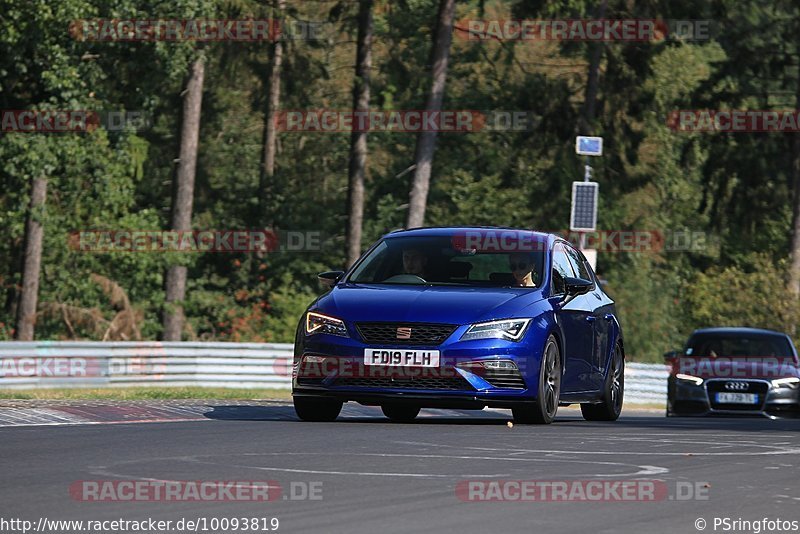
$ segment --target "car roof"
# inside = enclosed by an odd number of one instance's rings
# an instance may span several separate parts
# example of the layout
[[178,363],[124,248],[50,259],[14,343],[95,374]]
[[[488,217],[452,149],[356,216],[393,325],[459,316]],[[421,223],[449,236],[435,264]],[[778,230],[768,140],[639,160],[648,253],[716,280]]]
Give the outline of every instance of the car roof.
[[709,327],[695,330],[691,335],[693,336],[699,334],[714,334],[760,336],[772,336],[789,337],[786,333],[768,329],[745,327]]
[[423,227],[407,229],[401,229],[395,230],[383,236],[385,238],[391,238],[404,236],[432,236],[445,237],[461,232],[476,231],[488,233],[494,231],[510,231],[518,233],[525,233],[542,240],[548,240],[557,238],[557,235],[532,230],[509,227],[497,226],[442,226],[440,227]]

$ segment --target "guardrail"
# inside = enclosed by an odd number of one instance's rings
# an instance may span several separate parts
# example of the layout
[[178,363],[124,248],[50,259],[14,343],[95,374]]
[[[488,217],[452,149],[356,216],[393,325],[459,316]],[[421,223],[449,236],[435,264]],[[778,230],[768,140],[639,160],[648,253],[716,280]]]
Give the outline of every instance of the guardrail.
[[[286,389],[290,387],[293,348],[291,344],[197,342],[40,342],[0,342],[0,388],[15,389],[62,387],[178,386],[261,388]],[[626,368],[626,403],[665,403],[667,370],[664,365],[629,363]]]

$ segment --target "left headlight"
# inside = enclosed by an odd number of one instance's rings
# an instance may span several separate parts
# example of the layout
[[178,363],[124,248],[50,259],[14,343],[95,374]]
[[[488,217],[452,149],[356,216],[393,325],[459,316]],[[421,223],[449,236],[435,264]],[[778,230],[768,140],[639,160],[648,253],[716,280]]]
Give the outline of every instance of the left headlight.
[[465,340],[488,339],[504,339],[512,341],[519,341],[523,336],[531,320],[532,319],[513,319],[501,320],[472,324],[460,339]]
[[339,319],[318,313],[314,312],[307,312],[306,319],[306,333],[309,335],[320,333],[325,333],[345,337],[349,337],[347,330],[343,321]]
[[793,389],[797,389],[800,385],[800,378],[794,377],[787,377],[789,378],[784,378],[772,380],[771,382],[773,386],[778,388],[783,387],[787,387]]

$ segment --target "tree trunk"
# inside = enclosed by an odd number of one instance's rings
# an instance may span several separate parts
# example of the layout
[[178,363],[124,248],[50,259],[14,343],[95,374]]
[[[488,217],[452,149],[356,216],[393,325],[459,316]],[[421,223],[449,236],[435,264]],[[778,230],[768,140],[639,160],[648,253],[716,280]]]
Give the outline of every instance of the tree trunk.
[[[592,135],[592,124],[596,115],[596,104],[598,91],[599,75],[599,67],[603,51],[605,46],[603,42],[594,42],[590,44],[588,73],[583,112],[581,119],[582,124],[579,125],[579,132],[583,135]],[[604,18],[607,6],[607,0],[602,0],[598,6],[594,18],[599,20]]]
[[[433,44],[432,55],[432,84],[425,108],[426,113],[441,111],[444,93],[452,34],[454,13],[454,0],[440,0],[437,27]],[[418,135],[415,153],[415,170],[409,198],[409,208],[406,224],[407,228],[423,226],[430,183],[432,161],[435,147],[436,131],[423,131]]]
[[[349,212],[346,236],[347,267],[352,266],[361,254],[361,249],[367,152],[367,131],[352,131],[349,168],[348,205]],[[356,77],[353,93],[353,110],[368,112],[370,103],[370,74],[372,63],[371,50],[373,30],[372,8],[373,0],[359,0]]]
[[24,263],[21,293],[17,316],[16,339],[20,341],[33,341],[35,328],[41,263],[43,235],[43,221],[41,221],[46,201],[47,182],[45,178],[40,177],[32,180],[31,198],[26,225]]
[[[197,58],[193,64],[191,73],[184,95],[180,153],[172,209],[171,230],[178,231],[191,230],[191,224],[201,112],[202,96],[205,66],[203,58]],[[173,265],[168,268],[165,281],[166,303],[164,314],[164,328],[163,339],[167,341],[180,341],[185,318],[182,303],[186,294],[187,266]]]
[[[259,181],[259,191],[260,219],[257,223],[258,226],[272,226],[271,222],[266,220],[270,215],[268,196],[273,183],[277,145],[277,133],[275,121],[275,115],[279,107],[280,101],[281,73],[283,50],[283,45],[278,33],[273,48],[273,53],[269,81],[269,89],[263,139],[262,158]],[[285,7],[285,0],[275,0],[275,8],[278,12],[277,19],[282,21]]]

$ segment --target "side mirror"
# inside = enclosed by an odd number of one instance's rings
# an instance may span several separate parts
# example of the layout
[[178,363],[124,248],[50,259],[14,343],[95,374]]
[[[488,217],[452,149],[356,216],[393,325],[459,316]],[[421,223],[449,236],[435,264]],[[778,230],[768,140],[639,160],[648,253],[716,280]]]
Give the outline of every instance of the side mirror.
[[574,297],[588,293],[592,288],[594,284],[590,281],[571,277],[565,277],[564,281],[567,295]]
[[319,282],[326,286],[330,288],[334,286],[342,277],[345,273],[342,271],[326,271],[318,274],[318,278]]
[[682,355],[682,351],[678,350],[674,350],[666,352],[663,355],[665,362],[670,362],[670,361],[680,357]]

